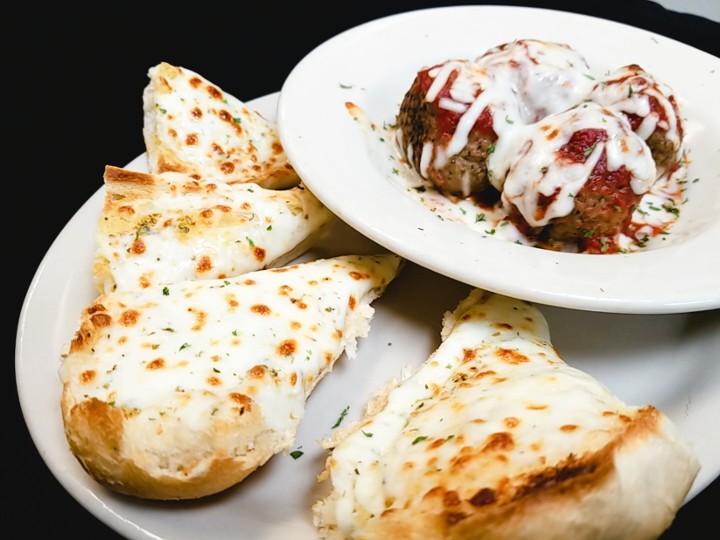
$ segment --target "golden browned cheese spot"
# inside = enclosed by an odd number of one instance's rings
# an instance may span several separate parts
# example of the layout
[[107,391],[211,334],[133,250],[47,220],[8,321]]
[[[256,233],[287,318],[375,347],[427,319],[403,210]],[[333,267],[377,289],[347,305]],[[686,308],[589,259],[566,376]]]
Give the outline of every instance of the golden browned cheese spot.
[[629,152],[629,148],[627,140],[627,139],[622,138],[624,139],[620,139],[621,151],[626,154]]
[[428,445],[428,449],[435,449],[441,446],[446,442],[446,438],[438,438],[434,440]]
[[578,429],[578,425],[568,424],[567,424],[560,427],[560,430],[564,432],[573,432]]
[[171,128],[169,129],[168,130],[168,135],[172,138],[176,138],[177,136],[177,132],[175,129]]
[[198,214],[202,217],[206,219],[210,219],[211,218],[213,214],[213,210],[211,209],[204,209]]
[[487,371],[478,372],[474,377],[474,378],[479,379],[490,376],[496,375],[496,372],[492,370],[485,370]]
[[139,284],[142,289],[147,288],[151,286],[151,282],[149,281],[147,276],[143,275],[145,276],[140,277],[139,280]]
[[265,374],[267,370],[265,366],[261,365],[255,365],[247,372],[250,377],[259,379],[263,377],[264,377]]
[[292,291],[292,287],[288,285],[281,285],[278,289],[278,295],[281,296],[289,296],[289,293]]
[[164,359],[160,358],[156,358],[147,364],[146,369],[149,370],[156,370],[161,369],[165,366],[165,362]]
[[119,324],[123,326],[131,326],[135,325],[140,317],[140,313],[136,310],[132,309],[128,309],[121,314],[119,318]]
[[133,254],[138,255],[143,254],[146,250],[146,246],[143,240],[138,237],[133,242],[131,246],[129,251]]
[[333,357],[331,353],[329,352],[325,352],[324,357],[325,355],[325,361],[326,365],[330,365],[332,363],[333,359]]
[[275,141],[272,145],[272,150],[274,154],[282,154],[284,150],[282,146],[279,142]]
[[250,311],[256,314],[263,315],[269,315],[271,314],[271,310],[267,305],[261,304],[256,304],[250,307]]
[[301,327],[302,329],[302,323],[298,321],[291,321],[290,326],[293,330],[299,330]]
[[213,267],[212,262],[209,256],[205,255],[199,258],[199,260],[196,266],[197,272],[201,274],[205,272],[210,271]]
[[246,285],[252,285],[256,284],[256,281],[252,279],[246,279],[242,282]]
[[131,206],[121,206],[117,208],[117,212],[120,214],[126,214],[130,216],[134,215],[135,211],[133,207]]
[[[229,299],[228,301],[228,305],[232,308],[238,307],[239,306],[239,302],[235,299]],[[225,276],[221,276],[219,277],[223,277]]]
[[495,353],[498,358],[503,361],[512,365],[515,365],[528,362],[531,360],[527,356],[521,353],[514,349],[498,348]]
[[84,370],[80,375],[80,379],[81,383],[85,384],[93,381],[96,375],[96,374],[95,370]]
[[223,173],[226,174],[231,174],[235,171],[235,166],[232,162],[228,161],[225,161],[220,164],[220,168]]
[[287,356],[291,355],[295,353],[297,349],[297,344],[295,340],[290,339],[282,341],[277,349],[278,353],[283,356]]
[[215,376],[211,376],[207,378],[207,381],[208,385],[213,386],[220,386],[222,383],[220,379]]
[[237,409],[240,416],[246,412],[252,412],[252,399],[249,397],[243,394],[235,392],[231,392],[229,395],[230,400],[239,405]]
[[95,328],[99,328],[106,327],[110,325],[112,320],[111,316],[104,312],[105,310],[104,306],[100,304],[97,304],[92,306],[87,309],[87,313],[91,315],[90,319],[92,323]]
[[211,144],[211,149],[213,153],[219,156],[221,156],[225,153],[222,147],[216,143]]
[[353,279],[358,280],[366,279],[370,276],[366,273],[362,273],[357,271],[351,271],[349,274]]
[[221,100],[223,99],[223,95],[221,91],[217,88],[211,85],[208,85],[207,88],[208,93],[211,97],[215,99]]
[[201,311],[197,311],[193,308],[189,308],[188,311],[195,314],[196,324],[190,328],[194,331],[200,331],[203,327],[207,318],[207,313]]
[[625,423],[629,423],[632,421],[631,418],[626,415],[622,414],[620,414],[619,417],[619,419]]
[[470,504],[474,506],[483,506],[494,503],[496,500],[496,495],[494,490],[490,488],[482,488],[472,496],[469,500]]
[[449,490],[445,492],[443,498],[443,502],[444,506],[449,507],[457,506],[461,504],[461,500],[458,494],[455,490]]
[[218,112],[218,117],[223,121],[228,122],[232,122],[232,116],[228,111],[223,109]]
[[508,429],[511,429],[518,426],[521,422],[519,418],[513,417],[508,417],[503,420],[503,422]]
[[526,407],[530,410],[544,410],[548,408],[548,406],[544,404],[542,405],[538,404],[534,405],[530,405]]
[[543,125],[539,128],[543,131],[547,132],[545,136],[546,140],[549,141],[553,140],[555,138],[559,135],[559,130],[551,125]]
[[338,340],[342,339],[343,335],[343,331],[341,328],[337,328],[339,329],[336,329],[333,335]]
[[194,107],[191,112],[191,116],[196,119],[201,119],[203,115],[202,110],[198,107]]
[[247,201],[244,201],[241,206],[242,209],[244,210],[248,210],[252,209],[252,205]]
[[261,262],[265,260],[266,256],[266,251],[263,247],[255,246],[253,250],[254,256],[257,261]]
[[289,378],[291,386],[295,386],[297,382],[297,372],[293,372],[290,374],[290,378]]
[[471,361],[475,359],[477,355],[477,352],[473,349],[464,349],[463,352],[463,356],[462,363],[466,363]]
[[192,77],[188,82],[191,87],[196,88],[197,88],[202,85],[202,80],[198,77]]
[[514,441],[512,435],[506,432],[500,432],[489,435],[486,443],[481,452],[483,452],[511,451],[514,447]]
[[295,298],[291,299],[291,301],[295,306],[296,307],[300,309],[305,309],[308,307],[306,303],[300,299]]
[[351,295],[348,300],[348,306],[351,311],[355,309],[357,301],[353,294]]
[[494,326],[505,330],[512,330],[512,325],[508,323],[498,323]]
[[189,146],[193,146],[197,145],[199,139],[197,134],[195,133],[191,133],[193,134],[188,134],[185,140],[185,144]]

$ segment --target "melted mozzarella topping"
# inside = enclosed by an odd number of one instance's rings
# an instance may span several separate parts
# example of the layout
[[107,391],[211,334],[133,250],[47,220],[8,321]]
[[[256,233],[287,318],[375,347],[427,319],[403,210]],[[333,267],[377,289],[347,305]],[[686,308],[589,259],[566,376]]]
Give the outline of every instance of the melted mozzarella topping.
[[[396,276],[402,260],[393,254],[373,256],[346,256],[246,274],[230,280],[187,281],[135,291],[122,291],[100,297],[84,314],[86,325],[99,315],[106,321],[93,343],[86,343],[83,335],[77,337],[59,370],[68,394],[80,401],[96,399],[128,411],[123,428],[126,441],[136,444],[122,449],[128,458],[138,451],[138,462],[150,461],[162,469],[163,462],[195,451],[202,452],[193,442],[216,426],[231,425],[243,406],[259,407],[266,428],[288,436],[288,445],[303,413],[306,397],[343,351],[353,358],[356,338],[366,336],[373,310],[370,304]],[[231,437],[243,437],[239,431]]]
[[416,504],[436,486],[456,491],[461,499],[470,498],[481,486],[500,492],[523,475],[559,463],[569,455],[598,450],[625,426],[620,414],[632,414],[630,409],[597,380],[563,362],[550,343],[547,324],[541,313],[528,303],[475,290],[445,319],[442,344],[412,375],[391,387],[384,407],[358,424],[333,450],[328,466],[333,488],[333,517],[344,538],[353,537],[366,521],[394,508],[402,509]]
[[442,88],[446,86],[452,75],[456,75],[449,89],[450,96],[439,99],[437,104],[439,108],[462,114],[456,128],[448,142],[441,144],[430,142],[423,147],[420,173],[427,178],[429,166],[439,169],[445,166],[450,158],[460,152],[467,145],[470,132],[484,110],[488,108],[493,116],[493,130],[500,137],[512,131],[514,126],[535,122],[547,115],[564,110],[578,103],[592,87],[592,77],[586,62],[580,54],[566,45],[530,40],[520,40],[491,50],[474,61],[460,60],[449,60],[429,70],[428,74],[433,80],[423,99],[430,103],[435,102]]
[[494,82],[503,81],[506,93],[511,91],[518,103],[521,123],[533,123],[550,114],[562,111],[576,104],[584,98],[592,87],[594,78],[584,57],[577,51],[565,44],[529,39],[524,39],[511,42],[493,48],[475,60],[487,72]]
[[174,173],[151,175],[111,169],[106,176],[106,201],[96,234],[96,259],[107,263],[110,273],[99,287],[105,293],[115,288],[128,290],[191,279],[210,279],[230,277],[275,265],[304,242],[334,216],[307,190],[300,186],[284,190],[269,190],[253,184],[229,184],[196,181],[185,175]]
[[[656,167],[650,150],[645,142],[633,131],[625,120],[597,104],[589,101],[560,113],[551,115],[536,123],[518,127],[511,133],[497,141],[495,151],[489,156],[488,169],[492,171],[491,182],[499,190],[506,205],[515,205],[531,226],[545,226],[552,219],[570,214],[574,207],[574,198],[586,182],[601,157],[605,153],[608,171],[614,171],[623,166],[632,174],[630,185],[636,194],[645,194],[656,180]],[[583,162],[569,162],[558,157],[559,150],[569,142],[573,134],[581,129],[603,129],[607,134],[607,141],[598,143]],[[551,198],[552,202],[544,212],[538,212],[541,197]]]
[[[675,151],[675,160],[679,159],[682,146],[682,128],[678,110],[674,100],[674,93],[670,87],[658,81],[651,75],[635,64],[622,67],[600,80],[591,91],[589,98],[617,113],[639,116],[642,120],[635,131],[645,141],[657,130],[661,130],[666,141],[670,143]],[[655,102],[662,114],[651,106],[651,100]]]

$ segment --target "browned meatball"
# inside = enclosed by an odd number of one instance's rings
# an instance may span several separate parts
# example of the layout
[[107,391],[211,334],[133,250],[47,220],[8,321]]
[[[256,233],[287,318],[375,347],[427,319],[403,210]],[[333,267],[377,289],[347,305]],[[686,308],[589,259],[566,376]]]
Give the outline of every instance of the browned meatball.
[[586,102],[567,111],[549,116],[538,123],[522,127],[514,138],[500,140],[489,165],[501,175],[505,175],[502,199],[508,211],[508,218],[526,236],[544,248],[595,253],[606,253],[618,250],[616,234],[627,233],[635,210],[655,179],[655,166],[647,146],[621,117],[593,102]]
[[[477,68],[467,61],[449,61],[443,64],[421,70],[403,99],[397,118],[400,146],[416,172],[433,183],[443,193],[463,197],[494,191],[488,180],[486,161],[497,137],[493,130],[491,110],[487,107],[476,113],[468,110],[483,89],[479,79],[472,79],[477,73]],[[471,115],[472,124],[464,129],[458,124],[468,121],[466,113]],[[455,87],[459,77],[463,79]]]
[[636,63],[622,67],[600,80],[594,87],[588,97],[594,101],[624,116],[630,123],[634,131],[645,140],[652,152],[657,168],[658,176],[676,167],[681,156],[682,141],[684,136],[683,125],[678,106],[671,88],[657,80]]

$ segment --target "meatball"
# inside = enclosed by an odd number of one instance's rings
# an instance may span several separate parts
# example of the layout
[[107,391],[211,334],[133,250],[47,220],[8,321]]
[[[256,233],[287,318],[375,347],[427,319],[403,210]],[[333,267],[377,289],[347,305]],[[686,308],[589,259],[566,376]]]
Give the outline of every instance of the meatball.
[[399,146],[411,165],[422,177],[431,181],[443,193],[464,198],[472,194],[488,201],[499,193],[503,186],[488,173],[487,162],[497,140],[516,127],[535,122],[549,114],[562,111],[578,103],[592,87],[592,81],[587,64],[581,55],[567,45],[534,40],[518,40],[492,48],[475,60],[451,60],[420,70],[403,98],[396,121]]
[[645,140],[650,148],[656,164],[658,175],[674,169],[680,161],[683,137],[683,126],[678,105],[671,88],[657,80],[636,63],[622,67],[598,81],[589,95],[590,99],[626,117],[635,132]]
[[402,100],[396,122],[399,146],[416,172],[433,183],[443,193],[462,197],[486,192],[491,188],[487,176],[486,162],[497,136],[493,128],[492,110],[483,98],[485,77],[471,61],[452,60],[420,71]]
[[608,252],[616,249],[615,236],[626,231],[642,196],[651,188],[656,176],[656,168],[649,148],[621,117],[593,102],[588,101],[560,113],[553,114],[538,122],[517,129],[511,136],[501,138],[487,165],[503,183],[502,200],[508,211],[508,218],[524,234],[544,248],[583,252]]

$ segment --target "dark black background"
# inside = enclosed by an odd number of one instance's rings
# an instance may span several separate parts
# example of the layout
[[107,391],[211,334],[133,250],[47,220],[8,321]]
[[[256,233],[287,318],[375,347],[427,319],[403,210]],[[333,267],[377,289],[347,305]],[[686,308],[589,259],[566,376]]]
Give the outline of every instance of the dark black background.
[[[192,69],[243,101],[277,91],[295,64],[316,46],[337,33],[364,22],[401,11],[462,3],[417,2],[384,2],[380,7],[362,2],[343,2],[326,5],[294,4],[289,8],[272,1],[265,4],[196,2],[171,4],[149,3],[132,7],[107,5],[76,10],[67,6],[48,11],[20,5],[18,15],[4,17],[6,111],[3,117],[5,160],[5,202],[9,203],[5,233],[6,272],[13,294],[10,308],[13,339],[24,296],[47,249],[79,207],[102,185],[102,174],[105,164],[123,166],[145,150],[142,135],[142,91],[147,83],[147,69],[162,61]],[[13,538],[67,537],[80,540],[121,538],[76,502],[55,479],[30,441],[15,392],[6,416],[12,428],[4,450],[5,524]],[[623,2],[507,2],[503,4],[560,9],[614,20],[661,34],[720,56],[720,24],[695,16],[668,12],[654,2],[634,0]],[[716,513],[720,506],[720,480],[685,505],[661,540],[720,537]],[[14,353],[6,361],[13,364]]]

